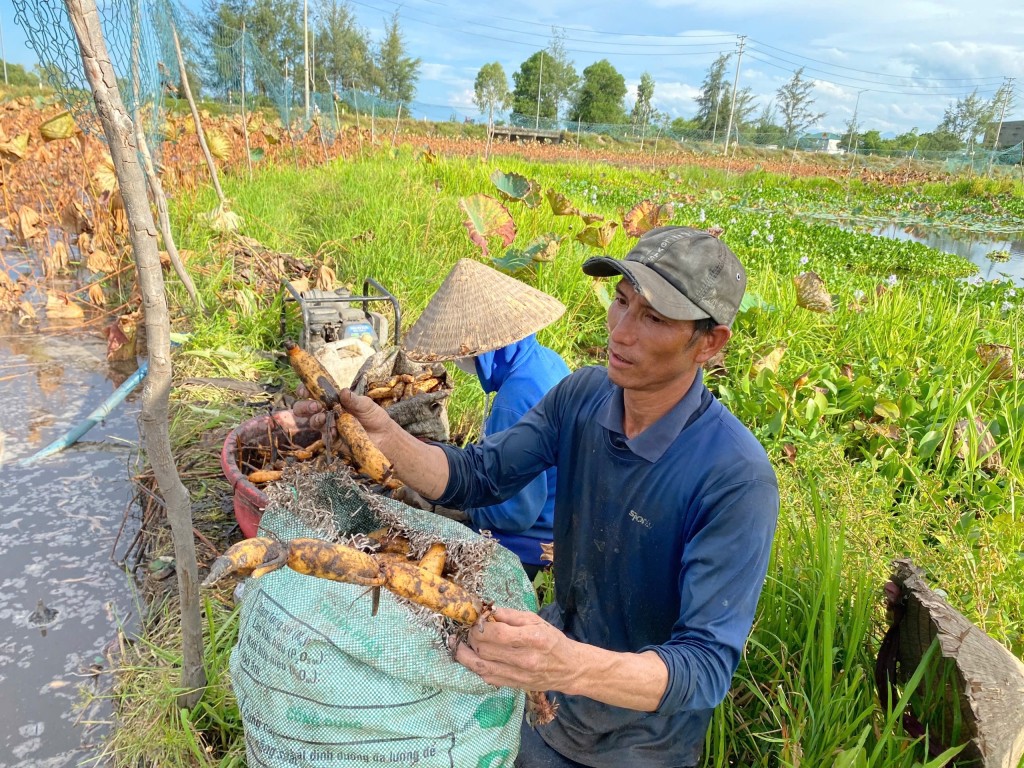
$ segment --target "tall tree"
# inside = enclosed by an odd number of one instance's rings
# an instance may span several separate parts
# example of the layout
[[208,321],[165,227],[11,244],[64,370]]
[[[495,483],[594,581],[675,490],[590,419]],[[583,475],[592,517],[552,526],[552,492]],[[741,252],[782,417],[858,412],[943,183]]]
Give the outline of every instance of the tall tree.
[[653,109],[652,102],[655,86],[655,82],[653,78],[648,72],[644,72],[637,87],[637,97],[630,115],[633,128],[642,132],[653,118]]
[[325,79],[333,91],[339,91],[346,87],[364,89],[371,85],[373,65],[369,35],[357,26],[355,16],[351,6],[346,0],[319,0],[317,7],[318,23],[315,37],[316,59],[316,74],[314,85],[323,86]]
[[949,133],[957,137],[961,142],[968,143],[973,142],[978,135],[992,119],[994,111],[992,103],[988,102],[979,97],[976,88],[969,96],[959,99],[945,110],[944,118],[935,131]]
[[603,59],[583,69],[583,78],[568,115],[570,120],[590,123],[613,124],[626,122],[626,114],[623,102],[627,89],[624,78],[607,59]]
[[[205,0],[205,18],[210,52],[205,57],[207,65],[204,82],[217,91],[223,92],[235,86],[239,73],[239,67],[237,43],[244,23],[248,51],[258,50],[273,71],[284,76],[287,69],[289,78],[301,86],[303,45],[300,0]],[[267,95],[273,84],[263,77],[264,69],[248,65],[247,76],[252,78],[251,88],[257,93]],[[187,63],[191,58],[189,42],[186,37],[182,42],[183,50]],[[190,81],[194,80],[191,69],[188,65]],[[173,62],[173,51],[168,59]]]
[[758,117],[753,121],[754,143],[758,145],[781,145],[785,140],[785,130],[776,124],[777,112],[773,101],[769,101],[762,109]]
[[574,94],[579,82],[579,77],[575,69],[574,62],[569,59],[564,43],[565,32],[552,27],[552,38],[547,48],[550,74],[546,76],[551,86],[556,108],[556,116],[563,113],[565,108],[574,100]]
[[728,91],[722,94],[721,101],[721,115],[725,116],[725,121],[719,124],[719,131],[723,134],[728,124],[728,115],[733,114],[733,139],[734,141],[740,128],[747,126],[751,123],[751,116],[757,108],[751,88],[748,87],[738,90],[735,96],[736,105],[734,110],[732,106],[732,94]]
[[405,103],[413,100],[419,75],[421,59],[408,57],[399,24],[399,15],[397,9],[386,24],[384,38],[377,51],[376,59],[376,82],[378,93],[383,99]]
[[695,99],[699,108],[694,119],[701,130],[710,131],[717,131],[720,126],[724,129],[728,116],[728,109],[722,109],[723,100],[728,98],[729,92],[729,86],[725,77],[727,66],[732,54],[724,53],[718,56],[708,69],[701,85],[701,94]]
[[474,85],[474,102],[482,113],[486,113],[488,117],[488,127],[493,126],[493,116],[495,109],[507,109],[511,103],[511,97],[505,72],[500,62],[494,62],[483,65],[478,73]]
[[794,73],[792,78],[777,90],[778,105],[783,121],[782,125],[784,129],[787,142],[792,141],[796,135],[825,116],[825,113],[816,113],[811,110],[814,103],[813,95],[814,83],[803,78],[804,67],[800,67]]
[[[545,70],[550,72],[552,61],[546,51],[541,50],[528,57],[512,75],[514,86],[512,93],[512,111],[516,114],[531,119],[535,118],[554,120],[557,116],[557,107],[551,87],[545,81]],[[547,67],[543,66],[546,59]]]
[[561,36],[556,32],[547,48],[529,56],[512,76],[514,84],[512,111],[526,119],[538,117],[550,120],[557,120],[563,105],[571,101],[578,79],[573,62],[568,60]]

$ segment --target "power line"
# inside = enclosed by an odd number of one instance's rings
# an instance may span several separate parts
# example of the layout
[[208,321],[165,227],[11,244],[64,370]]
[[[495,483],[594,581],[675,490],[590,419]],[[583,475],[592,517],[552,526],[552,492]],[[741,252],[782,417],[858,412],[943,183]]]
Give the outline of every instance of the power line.
[[[658,35],[617,31],[612,32],[569,26],[558,24],[532,21],[496,15],[488,14],[487,18],[513,22],[519,24],[556,28],[586,34],[647,38],[673,39],[677,36],[671,35]],[[704,33],[680,35],[680,37],[694,38],[707,37],[717,37],[734,39],[738,36],[734,33],[710,33]],[[446,7],[451,7],[446,3],[435,0],[423,0],[434,5],[440,5]],[[386,2],[390,2],[400,8],[405,4],[394,0],[383,0]],[[599,41],[583,41],[587,42],[601,42]]]
[[[597,35],[610,37],[635,38],[668,39],[710,37],[725,37],[734,38],[740,36],[729,33],[706,33],[676,36],[670,35],[655,35],[617,31],[612,32],[546,23],[495,15],[487,15],[488,20],[496,19],[518,24],[546,27],[572,31],[588,35]],[[950,84],[948,85],[913,85],[905,83],[881,83],[871,80],[866,80],[824,70],[820,70],[804,65],[807,70],[847,80],[890,87],[919,88],[953,88],[955,83],[989,85],[1002,80],[1002,76],[951,78],[927,78],[928,80]],[[845,70],[887,79],[912,80],[913,78],[851,67],[825,61],[790,51],[750,38],[750,43],[802,59],[820,64],[835,70]],[[589,40],[577,38],[563,38],[574,42],[591,43],[624,47],[663,48],[705,46],[715,45],[710,43],[642,43]],[[530,35],[536,37],[543,37],[543,35],[478,22],[460,17],[458,21],[471,23],[477,26],[518,35]],[[611,53],[617,55],[632,55],[621,51],[599,51],[571,49],[575,53]],[[796,66],[802,65],[763,50],[762,54]],[[451,8],[450,4],[434,0],[422,0],[433,5]],[[399,8],[403,7],[404,3],[397,0],[382,0]],[[357,4],[372,8],[364,3],[353,0]],[[725,52],[720,48],[715,51],[708,51],[718,53]],[[474,34],[461,30],[465,34]]]
[[[890,90],[886,88],[891,84],[877,83],[873,81],[861,80],[859,80],[877,87],[869,88],[872,92],[899,95],[922,96],[963,96],[967,90],[975,90],[980,94],[994,94],[996,90],[979,88],[941,91],[935,91],[923,90],[929,86],[922,86],[916,90]],[[747,58],[786,71],[790,71],[788,68],[767,60],[760,58],[750,51]],[[815,80],[844,88],[857,87],[845,82],[838,82],[816,76]]]
[[[414,16],[406,14],[401,18],[424,25],[464,35],[526,47],[537,47],[537,43],[521,40],[512,40],[462,29],[454,29],[449,25],[441,24]],[[615,51],[572,48],[564,48],[568,53],[611,54],[617,56],[651,56],[651,44],[641,43],[612,43],[574,38],[563,38],[579,42],[606,45],[613,45],[635,47],[643,50],[637,51]],[[678,44],[665,44],[665,47],[699,47],[712,49],[689,52],[660,52],[656,55],[663,57],[706,56],[722,52],[722,44],[708,43],[680,43]],[[536,33],[514,30],[483,24],[475,25],[515,35],[527,35],[547,38]],[[348,0],[352,4],[383,13],[389,13],[385,9],[357,0]],[[462,18],[451,21],[463,22]]]
[[[913,79],[908,77],[853,68],[816,59],[773,46],[751,38],[750,42],[763,47],[782,52],[788,55],[804,59],[825,65],[835,69],[843,69],[855,72],[883,77],[887,77],[905,79]],[[929,80],[942,81],[977,81],[982,84],[1003,79],[998,76],[993,77],[975,78],[928,78]],[[766,52],[765,55],[771,55]]]

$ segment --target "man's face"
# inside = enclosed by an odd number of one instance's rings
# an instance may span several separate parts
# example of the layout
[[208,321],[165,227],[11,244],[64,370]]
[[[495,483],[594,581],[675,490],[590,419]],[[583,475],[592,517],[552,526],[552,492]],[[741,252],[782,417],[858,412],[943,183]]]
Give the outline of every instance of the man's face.
[[682,382],[688,384],[697,368],[707,357],[702,358],[704,345],[699,338],[692,344],[695,322],[669,319],[654,310],[625,277],[619,281],[607,317],[609,335],[608,346],[608,369],[610,381],[628,390],[655,392],[668,388],[675,389]]

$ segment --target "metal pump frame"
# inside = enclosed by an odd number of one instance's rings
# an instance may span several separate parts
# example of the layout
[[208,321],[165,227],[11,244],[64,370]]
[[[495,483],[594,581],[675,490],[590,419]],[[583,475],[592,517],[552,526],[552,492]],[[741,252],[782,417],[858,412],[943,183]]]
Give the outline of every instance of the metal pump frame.
[[[357,303],[362,305],[364,315],[369,322],[372,318],[366,306],[372,302],[390,302],[394,312],[394,343],[396,347],[400,344],[401,312],[397,298],[373,278],[365,278],[363,285],[363,295],[340,296],[319,298],[315,301],[322,302]],[[285,279],[281,282],[287,292],[282,303],[280,326],[282,338],[286,332],[286,303],[293,300],[299,304],[303,326],[300,344],[303,349],[308,349],[311,336],[309,310],[307,301],[295,288],[290,281]],[[379,295],[368,295],[369,286],[374,286]]]

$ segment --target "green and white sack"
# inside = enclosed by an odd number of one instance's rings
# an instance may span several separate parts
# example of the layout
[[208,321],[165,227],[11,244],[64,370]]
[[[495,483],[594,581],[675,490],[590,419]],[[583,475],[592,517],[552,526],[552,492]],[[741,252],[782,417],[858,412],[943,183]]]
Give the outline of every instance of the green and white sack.
[[[343,768],[371,765],[476,768],[512,766],[517,750],[526,695],[514,689],[493,687],[452,659],[444,635],[457,628],[452,622],[381,589],[378,613],[371,617],[372,598],[366,587],[316,578],[284,568],[244,582],[238,641],[230,660],[231,678],[244,725],[248,766]],[[346,474],[292,477],[270,494],[272,501],[261,521],[261,534],[285,540],[306,536],[351,543],[353,537],[385,526],[405,529],[417,553],[438,540],[446,543],[450,559],[460,565],[460,582],[484,599],[504,607],[537,610],[535,594],[516,556],[496,543],[450,520],[359,490]]]

